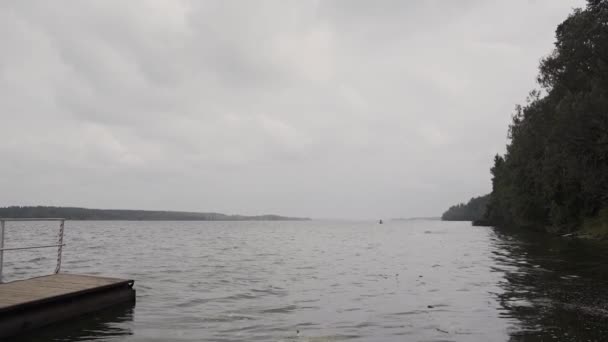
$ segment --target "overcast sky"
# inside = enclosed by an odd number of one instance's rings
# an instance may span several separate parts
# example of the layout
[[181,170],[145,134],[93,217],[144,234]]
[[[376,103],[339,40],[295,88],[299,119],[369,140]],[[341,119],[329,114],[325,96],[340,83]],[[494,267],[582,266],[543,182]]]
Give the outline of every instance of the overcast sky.
[[513,110],[534,86],[539,60],[552,50],[555,28],[576,7],[584,6],[583,0],[451,1],[120,1],[7,1],[0,2],[0,205],[62,205],[104,208],[189,210],[249,214],[273,213],[298,216],[348,218],[381,218],[440,215],[448,206],[491,191],[489,170],[494,154],[504,152],[508,124]]

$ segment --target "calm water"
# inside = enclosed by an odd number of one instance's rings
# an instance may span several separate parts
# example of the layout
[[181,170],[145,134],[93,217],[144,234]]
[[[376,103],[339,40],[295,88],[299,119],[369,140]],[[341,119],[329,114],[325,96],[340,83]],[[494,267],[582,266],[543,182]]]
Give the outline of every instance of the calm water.
[[[65,324],[56,325],[16,341],[456,341],[608,341],[608,248],[571,240],[501,232],[488,228],[436,221],[394,221],[379,225],[374,222],[84,222],[67,222],[63,271],[132,278],[136,280],[137,304],[113,309]],[[7,252],[5,272],[9,280],[47,273],[54,268],[54,251]],[[8,245],[48,242],[53,239],[55,224],[39,225],[10,223],[7,234]]]

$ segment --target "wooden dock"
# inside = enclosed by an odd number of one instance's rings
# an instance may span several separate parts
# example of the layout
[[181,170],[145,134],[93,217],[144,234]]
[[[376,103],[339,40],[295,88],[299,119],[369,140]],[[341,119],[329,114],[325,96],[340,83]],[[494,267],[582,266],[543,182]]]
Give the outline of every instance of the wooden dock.
[[133,287],[133,280],[127,280],[94,276],[59,273],[40,277],[0,284],[0,338],[14,335],[60,321],[64,321],[79,315],[93,312],[116,304],[135,301],[135,291]]

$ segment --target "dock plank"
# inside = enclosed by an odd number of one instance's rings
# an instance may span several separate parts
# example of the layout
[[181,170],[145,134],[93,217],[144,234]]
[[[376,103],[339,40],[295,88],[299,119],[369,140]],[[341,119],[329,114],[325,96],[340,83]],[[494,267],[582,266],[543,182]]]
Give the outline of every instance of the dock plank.
[[66,274],[59,273],[61,274],[57,274],[29,279],[26,282],[48,283],[53,282],[66,283],[83,284],[98,285],[109,284],[117,282],[122,282],[125,280],[113,278],[92,276],[88,275]]
[[42,278],[35,278],[31,280],[26,283],[30,286],[53,287],[57,287],[84,288],[94,286],[102,286],[112,284],[116,282],[107,278],[95,280],[97,279],[74,279],[73,277],[67,278],[59,277],[55,278],[47,277]]
[[69,274],[54,274],[40,277],[0,284],[0,309],[4,309],[11,306],[16,306],[49,299],[56,297],[79,293],[115,285],[124,284],[127,280],[112,278],[83,275]]
[[123,302],[135,301],[135,292],[132,280],[93,276],[62,273],[0,284],[0,338],[12,335],[76,316]]

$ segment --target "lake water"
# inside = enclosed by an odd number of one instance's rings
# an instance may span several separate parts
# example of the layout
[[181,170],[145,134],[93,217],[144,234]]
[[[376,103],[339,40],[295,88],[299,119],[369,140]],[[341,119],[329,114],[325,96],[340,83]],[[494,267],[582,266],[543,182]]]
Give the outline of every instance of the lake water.
[[[608,341],[608,247],[597,244],[518,232],[505,233],[486,227],[473,227],[466,222],[417,221],[365,222],[115,222],[69,221],[66,225],[66,243],[63,268],[65,272],[135,278],[137,305],[119,307],[42,330],[14,341],[340,341]],[[53,249],[5,253],[5,281],[53,272],[55,259]],[[7,246],[52,242],[56,233],[56,223],[10,223],[7,227]]]

